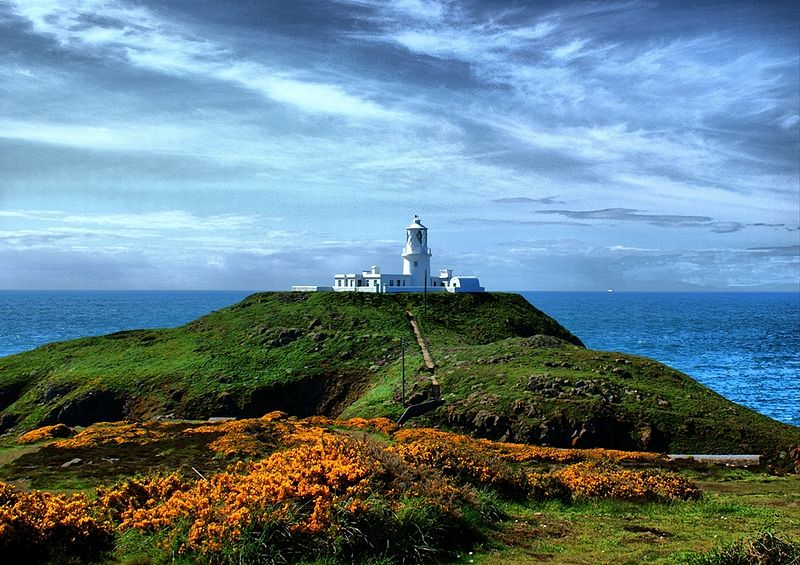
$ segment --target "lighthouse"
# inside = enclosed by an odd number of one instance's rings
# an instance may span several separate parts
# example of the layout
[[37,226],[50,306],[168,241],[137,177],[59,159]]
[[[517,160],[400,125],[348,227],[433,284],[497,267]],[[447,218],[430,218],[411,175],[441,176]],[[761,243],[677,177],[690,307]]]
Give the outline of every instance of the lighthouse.
[[426,278],[430,278],[430,262],[431,252],[427,245],[427,228],[421,224],[419,217],[415,215],[413,221],[406,229],[406,242],[402,252],[403,264],[403,274],[410,276],[409,286],[416,287],[422,287],[426,286]]
[[293,285],[291,290],[304,292],[319,291],[391,293],[435,292],[470,293],[485,292],[477,276],[453,275],[452,269],[442,269],[432,275],[430,268],[431,251],[428,247],[428,229],[421,222],[419,217],[415,215],[413,221],[406,229],[406,241],[402,251],[403,272],[394,274],[383,272],[377,265],[373,265],[370,270],[357,273],[335,273],[332,286],[302,285]]

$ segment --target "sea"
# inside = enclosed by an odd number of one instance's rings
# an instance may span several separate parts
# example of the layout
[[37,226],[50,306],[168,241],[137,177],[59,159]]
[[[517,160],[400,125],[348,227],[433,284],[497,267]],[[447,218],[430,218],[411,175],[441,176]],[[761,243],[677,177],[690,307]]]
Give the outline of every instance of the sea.
[[[522,291],[522,295],[535,306],[560,322],[592,349],[622,352],[649,357],[682,371],[731,400],[778,420],[800,427],[800,293],[698,292],[550,292]],[[178,326],[210,312],[237,302],[251,293],[243,291],[0,291],[0,357],[26,351],[46,343],[130,329]]]

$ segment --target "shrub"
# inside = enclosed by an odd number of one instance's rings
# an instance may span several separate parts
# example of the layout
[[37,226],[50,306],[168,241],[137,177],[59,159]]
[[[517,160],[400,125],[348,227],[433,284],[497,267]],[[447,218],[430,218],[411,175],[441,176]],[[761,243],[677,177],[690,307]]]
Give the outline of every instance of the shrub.
[[46,426],[35,429],[23,434],[17,439],[17,443],[22,444],[34,443],[42,440],[58,438],[66,438],[72,436],[75,432],[73,429],[63,424],[54,424],[56,425]]
[[555,477],[559,479],[572,493],[573,498],[612,498],[635,501],[652,500],[668,500],[672,499],[693,500],[701,497],[701,491],[690,481],[674,473],[661,471],[624,469],[614,464],[605,462],[589,461],[568,466],[554,473]]
[[706,553],[692,556],[685,561],[689,565],[800,565],[800,541],[776,535],[768,530],[751,539],[744,539]]
[[0,554],[7,563],[41,563],[54,561],[81,560],[85,561],[95,558],[112,547],[113,537],[110,523],[97,517],[95,509],[82,494],[68,496],[52,494],[39,491],[21,492],[6,484],[0,482]]
[[507,463],[481,449],[476,449],[471,440],[467,440],[462,436],[430,429],[424,430],[405,430],[395,434],[398,444],[388,449],[415,466],[423,466],[440,471],[444,475],[453,479],[457,484],[478,487],[491,487],[507,498],[522,499],[527,496],[528,481],[524,473],[515,470]]

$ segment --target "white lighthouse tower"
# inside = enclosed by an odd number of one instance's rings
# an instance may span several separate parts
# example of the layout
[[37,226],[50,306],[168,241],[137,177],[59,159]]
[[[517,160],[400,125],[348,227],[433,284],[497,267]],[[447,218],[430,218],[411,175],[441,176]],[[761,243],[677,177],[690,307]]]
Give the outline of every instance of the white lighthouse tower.
[[409,286],[416,287],[423,287],[428,286],[425,280],[430,278],[430,262],[431,252],[427,245],[427,228],[420,223],[419,217],[415,215],[413,221],[406,229],[406,242],[402,253],[403,263],[403,274],[410,276]]

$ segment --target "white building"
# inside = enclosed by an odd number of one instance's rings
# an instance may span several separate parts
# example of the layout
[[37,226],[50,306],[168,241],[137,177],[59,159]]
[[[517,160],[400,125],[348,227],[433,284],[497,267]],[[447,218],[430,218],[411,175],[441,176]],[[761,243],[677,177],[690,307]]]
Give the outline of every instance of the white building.
[[454,292],[485,292],[476,276],[453,276],[451,269],[442,269],[436,274],[431,273],[430,263],[431,251],[428,246],[427,227],[421,224],[419,217],[415,216],[413,221],[406,229],[406,242],[402,252],[403,266],[402,274],[383,274],[378,266],[372,266],[370,270],[359,273],[334,274],[333,287],[301,286],[293,286],[291,290],[302,291],[370,292],[381,293],[418,292],[426,291],[431,292],[445,291]]

